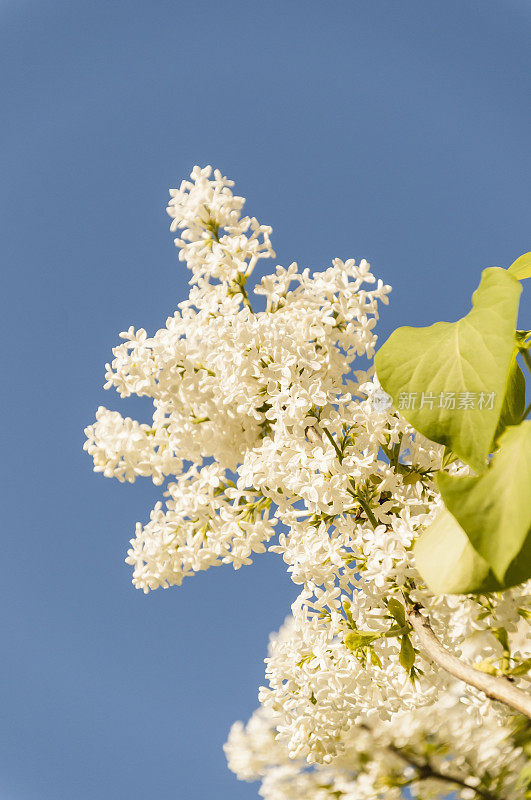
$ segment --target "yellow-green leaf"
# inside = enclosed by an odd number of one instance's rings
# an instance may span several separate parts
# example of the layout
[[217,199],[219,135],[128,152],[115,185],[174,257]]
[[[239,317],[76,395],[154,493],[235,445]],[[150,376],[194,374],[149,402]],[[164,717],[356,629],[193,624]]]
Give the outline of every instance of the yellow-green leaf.
[[378,634],[374,634],[369,632],[359,631],[349,631],[345,636],[343,641],[346,647],[350,650],[354,652],[360,648],[369,646],[372,642],[378,638]]
[[501,589],[501,587],[484,559],[475,551],[466,535],[455,519],[447,510],[443,509],[417,541],[414,548],[415,563],[429,589],[435,594],[460,594],[489,592]]
[[516,330],[515,335],[516,343],[517,347],[521,350],[529,350],[531,347],[531,331],[520,330]]
[[492,267],[484,270],[480,284],[472,298],[472,310],[466,316],[454,323],[440,322],[425,328],[403,327],[395,330],[375,356],[376,371],[382,387],[393,399],[394,405],[413,426],[430,439],[445,445],[478,472],[484,471],[502,407],[514,345],[515,329],[521,285],[514,276],[502,268]]
[[522,420],[525,408],[526,392],[526,385],[524,375],[517,361],[518,348],[514,349],[508,374],[504,399],[494,439],[494,444],[498,440],[501,434],[508,426],[517,424]]
[[508,272],[518,279],[523,280],[531,277],[531,252],[528,252],[519,257],[508,269]]
[[[488,470],[478,477],[458,477],[439,472],[437,480],[445,505],[465,532],[473,547],[491,568],[498,580],[503,583],[511,564],[522,552],[527,540],[531,538],[531,421],[525,421],[517,425],[507,428],[499,440],[500,449],[494,456]],[[531,560],[524,558],[517,573],[522,581],[531,575]]]
[[403,627],[407,624],[405,608],[396,598],[390,598],[387,604],[388,609],[390,613],[395,620],[399,625]]
[[401,641],[401,646],[399,656],[399,662],[409,675],[415,662],[415,651],[408,635],[403,635]]

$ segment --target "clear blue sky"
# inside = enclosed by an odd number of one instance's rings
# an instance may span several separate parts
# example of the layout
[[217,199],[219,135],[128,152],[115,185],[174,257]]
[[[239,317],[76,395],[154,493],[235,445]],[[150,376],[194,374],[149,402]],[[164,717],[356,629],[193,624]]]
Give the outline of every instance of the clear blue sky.
[[183,587],[145,596],[133,590],[123,557],[136,520],[144,520],[161,491],[146,481],[127,487],[93,474],[83,447],[83,430],[101,403],[134,416],[148,411],[144,404],[124,401],[102,390],[105,363],[120,331],[132,324],[156,330],[185,295],[188,274],[177,259],[164,210],[169,186],[176,186],[195,164],[212,163],[236,180],[250,213],[273,226],[278,262],[324,267],[333,256],[367,258],[394,291],[380,328],[383,339],[399,324],[424,324],[463,315],[482,267],[507,264],[530,247],[531,7],[529,0],[371,0],[232,2],[160,0],[0,0],[1,188],[3,423],[1,427],[3,504],[0,795],[3,800],[134,800],[162,796],[179,800],[253,800],[258,787],[237,782],[227,769],[221,748],[232,720],[248,717],[255,706],[269,631],[279,626],[295,593],[278,557],[264,556],[239,573],[223,567],[188,580]]

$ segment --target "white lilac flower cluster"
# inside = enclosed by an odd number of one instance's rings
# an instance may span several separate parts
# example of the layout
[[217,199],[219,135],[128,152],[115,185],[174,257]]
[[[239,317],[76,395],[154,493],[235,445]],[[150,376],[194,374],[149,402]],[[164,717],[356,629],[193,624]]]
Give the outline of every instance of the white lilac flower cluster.
[[[508,740],[514,721],[477,691],[458,684],[426,656],[403,619],[405,599],[427,608],[435,633],[449,649],[486,669],[495,669],[502,659],[516,669],[531,655],[525,631],[529,585],[501,594],[467,598],[433,597],[423,584],[410,555],[413,541],[441,507],[433,475],[441,467],[442,449],[415,432],[392,406],[381,402],[381,391],[372,369],[354,370],[356,357],[373,358],[378,302],[387,303],[390,287],[375,279],[367,262],[335,259],[323,272],[278,267],[253,289],[265,298],[265,311],[253,311],[246,284],[258,259],[271,257],[270,228],[241,215],[245,200],[232,194],[232,183],[215,170],[197,167],[178,190],[172,190],[168,209],[181,257],[192,271],[190,296],[151,338],[143,329],[124,332],[106,373],[106,388],[114,387],[123,398],[133,394],[153,398],[154,414],[148,426],[100,407],[94,424],[87,428],[85,448],[94,459],[95,470],[123,481],[149,475],[157,485],[168,479],[165,505],[157,503],[146,525],[139,523],[126,560],[133,568],[133,584],[144,591],[178,584],[194,572],[228,562],[238,569],[267,548],[281,555],[294,582],[302,588],[289,620],[272,642],[267,665],[268,686],[259,691],[263,708],[245,730],[234,727],[228,747],[230,762],[241,778],[264,776],[263,795],[267,800],[398,797],[396,785],[380,786],[390,748],[407,741],[413,757],[427,740],[436,742],[430,763],[444,769],[438,742],[456,734],[455,768],[484,770],[493,750],[489,743]],[[483,743],[474,756],[465,745],[467,740]],[[475,727],[479,714],[486,728],[479,740]],[[364,764],[364,752],[386,754],[370,759]],[[456,786],[466,800],[470,788]]]
[[502,725],[490,709],[484,714],[480,726],[467,714],[455,686],[430,705],[414,711],[400,710],[387,722],[377,716],[350,729],[343,737],[343,751],[329,764],[316,764],[310,769],[304,759],[292,758],[277,734],[283,717],[262,707],[255,712],[245,727],[241,722],[234,723],[225,747],[229,768],[243,781],[261,781],[260,795],[267,800],[402,800],[406,786],[411,797],[426,800],[451,796],[465,800],[511,800],[524,797],[518,778],[526,763],[526,756],[516,742],[520,731],[517,724],[512,728]]
[[217,169],[213,175],[210,167],[203,168],[195,167],[191,174],[191,181],[182,181],[179,190],[170,190],[171,198],[167,210],[172,220],[171,231],[182,230],[180,237],[175,239],[176,245],[180,248],[179,259],[186,262],[193,273],[192,283],[200,283],[202,279],[238,280],[242,276],[249,276],[260,258],[275,257],[269,239],[272,228],[259,224],[256,218],[241,217],[240,213],[245,202],[244,198],[233,195],[231,188],[235,183],[223,177]]

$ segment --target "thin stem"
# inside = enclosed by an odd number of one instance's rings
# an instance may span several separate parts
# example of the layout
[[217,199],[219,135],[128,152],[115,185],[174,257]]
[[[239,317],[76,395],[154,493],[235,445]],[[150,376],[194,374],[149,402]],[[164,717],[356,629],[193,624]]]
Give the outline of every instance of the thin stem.
[[343,454],[335,441],[333,437],[326,427],[323,426],[323,430],[325,434],[331,443],[337,455],[340,465],[343,460]]
[[242,296],[243,302],[246,307],[253,313],[254,313],[250,302],[248,296],[247,292],[243,284],[239,284],[239,289]]
[[[365,513],[371,525],[374,529],[378,526],[378,522],[369,505],[356,489],[355,483],[351,478],[350,482],[353,489],[348,491],[351,496],[357,501]],[[323,426],[322,430],[334,448],[340,464],[345,456],[330,432]],[[314,427],[311,426],[306,429],[306,434],[309,440],[315,443],[320,440],[322,443],[322,437]]]
[[234,287],[231,291],[232,294],[241,294],[243,301],[244,305],[254,314],[245,286],[246,281],[248,276],[241,273],[233,282]]
[[427,617],[420,613],[420,606],[417,604],[408,606],[406,613],[410,623],[424,649],[431,659],[451,675],[480,690],[488,697],[504,704],[524,715],[531,719],[531,696],[514,686],[507,678],[494,676],[485,673],[464,662],[446,650],[436,636]]
[[374,530],[378,526],[378,522],[371,509],[367,502],[364,500],[360,494],[356,492],[350,491],[349,493],[355,498],[362,508]]
[[[243,278],[235,281],[237,288],[236,293],[241,293],[244,305],[254,314],[245,286],[245,280]],[[220,244],[219,231],[220,227],[211,217],[206,229],[212,233],[212,238],[216,243]],[[210,209],[206,206],[207,213],[210,215]],[[245,276],[246,279],[250,273],[249,271]]]

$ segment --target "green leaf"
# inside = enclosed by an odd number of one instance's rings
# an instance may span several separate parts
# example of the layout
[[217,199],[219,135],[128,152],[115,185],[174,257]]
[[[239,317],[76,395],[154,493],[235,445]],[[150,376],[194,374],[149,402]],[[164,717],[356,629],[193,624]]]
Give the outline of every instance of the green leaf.
[[503,650],[509,652],[510,649],[507,630],[503,627],[491,629],[492,634],[502,646]]
[[446,446],[445,446],[442,459],[441,468],[442,470],[448,466],[458,460],[458,456],[450,449]]
[[[474,548],[490,566],[499,581],[504,582],[510,565],[519,555],[531,534],[531,505],[529,494],[531,483],[531,421],[525,421],[518,425],[509,427],[500,437],[500,449],[494,456],[488,470],[478,477],[457,477],[442,473],[437,474],[437,482],[447,508],[465,532]],[[531,560],[522,558],[523,563],[516,567],[516,578],[520,575],[522,581],[531,575]]]
[[517,346],[521,349],[526,350],[531,348],[531,331],[520,330],[516,330],[515,335]]
[[[516,666],[510,669],[510,675],[515,676],[527,675],[527,674],[531,669],[531,658],[526,659]],[[529,742],[529,755],[531,755],[531,742]]]
[[[523,768],[519,774],[517,786],[522,787],[526,787],[531,786],[531,762],[528,762]],[[528,796],[526,792],[526,800]]]
[[511,361],[507,379],[505,394],[499,420],[494,438],[495,444],[507,426],[516,425],[523,419],[525,407],[526,384],[524,375],[517,361],[518,348],[515,348]]
[[520,353],[529,371],[531,372],[531,356],[529,350],[529,349],[520,348]]
[[404,627],[407,623],[405,609],[402,603],[401,603],[395,598],[390,598],[387,604],[388,609],[391,615],[395,620],[399,626]]
[[402,636],[399,657],[399,662],[409,675],[410,673],[415,661],[415,651],[408,635],[407,634]]
[[422,474],[415,470],[410,470],[412,471],[407,471],[403,480],[404,485],[410,485],[416,483],[422,479]]
[[381,660],[375,650],[371,648],[370,651],[370,656],[371,664],[380,668],[382,668],[382,664]]
[[[445,445],[479,473],[484,470],[501,411],[514,345],[515,329],[521,285],[507,270],[493,267],[484,270],[480,284],[472,298],[473,309],[465,317],[454,323],[440,322],[425,328],[403,327],[395,330],[375,356],[376,371],[382,387],[393,399],[394,405],[413,426],[430,439]],[[465,398],[474,398],[474,407],[464,408]],[[485,405],[486,395],[493,395],[492,409]],[[455,407],[448,401],[449,393],[454,393]],[[414,408],[407,408],[407,400],[414,398]]]
[[361,648],[369,646],[374,641],[379,638],[377,634],[357,630],[355,631],[349,631],[345,636],[343,640],[346,647],[353,652],[354,652]]
[[506,573],[503,583],[504,589],[517,585],[525,581],[530,577],[531,571],[531,534],[527,536],[522,548],[513,560]]
[[519,280],[523,280],[531,277],[531,251],[519,257],[508,269],[509,273]]
[[430,590],[435,594],[462,594],[498,591],[501,587],[484,559],[475,551],[465,533],[451,514],[444,508],[417,541],[414,548],[416,566]]

